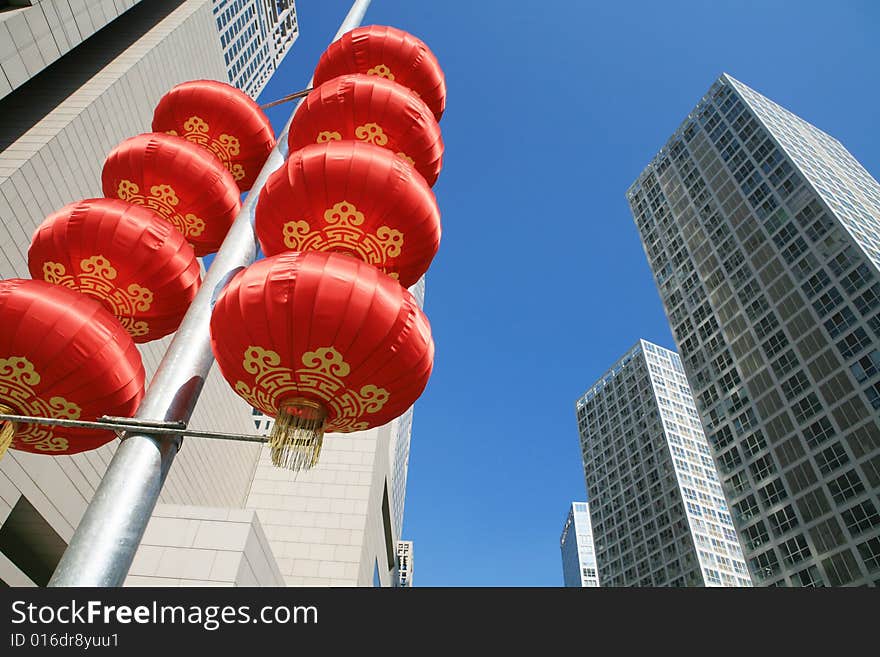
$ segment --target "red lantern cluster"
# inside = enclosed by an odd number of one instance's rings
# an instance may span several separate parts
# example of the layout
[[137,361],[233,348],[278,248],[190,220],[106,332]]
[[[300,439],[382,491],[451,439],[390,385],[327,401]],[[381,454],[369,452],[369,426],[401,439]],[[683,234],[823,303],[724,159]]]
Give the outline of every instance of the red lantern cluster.
[[[275,143],[266,117],[251,99],[228,85],[204,80],[177,86],[158,103],[152,132],[125,140],[109,154],[101,174],[105,198],[75,202],[50,215],[35,232],[28,254],[28,267],[34,280],[0,281],[0,413],[95,421],[101,415],[129,416],[135,412],[144,392],[144,369],[135,343],[159,339],[177,329],[200,284],[200,267],[196,257],[217,251],[239,210],[241,190],[249,188]],[[113,431],[62,428],[23,423],[19,427],[7,422],[0,429],[0,455],[8,447],[48,454],[68,454],[94,448],[114,438]]]
[[435,58],[421,41],[399,30],[374,26],[351,31],[327,50],[315,71],[316,85],[292,119],[288,142],[291,153],[286,163],[269,177],[256,207],[256,233],[267,258],[238,273],[219,297],[211,319],[212,347],[221,372],[244,400],[277,420],[269,440],[274,465],[298,469],[311,467],[318,459],[324,432],[353,432],[381,425],[403,414],[423,392],[432,369],[434,348],[428,320],[404,285],[412,285],[426,272],[440,244],[440,214],[430,187],[436,180],[442,164],[443,145],[437,120],[445,105],[445,82]]

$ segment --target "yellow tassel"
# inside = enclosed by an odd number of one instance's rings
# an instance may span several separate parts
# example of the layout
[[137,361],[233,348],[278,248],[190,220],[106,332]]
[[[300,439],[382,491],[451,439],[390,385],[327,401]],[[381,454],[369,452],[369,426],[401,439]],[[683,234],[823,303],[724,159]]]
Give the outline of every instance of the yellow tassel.
[[[12,421],[3,421],[0,424],[0,460],[1,460],[10,446],[15,436],[16,426]],[[0,413],[5,414],[13,414],[13,409],[7,406],[0,404]]]
[[321,450],[327,413],[326,409],[318,403],[300,398],[282,401],[272,430],[269,437],[269,444],[273,465],[295,471],[308,470],[317,463]]

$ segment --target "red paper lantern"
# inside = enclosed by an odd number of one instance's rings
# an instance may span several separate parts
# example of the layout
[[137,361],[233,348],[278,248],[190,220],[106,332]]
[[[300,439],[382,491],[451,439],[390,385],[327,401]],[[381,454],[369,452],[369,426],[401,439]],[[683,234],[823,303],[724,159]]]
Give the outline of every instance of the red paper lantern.
[[440,216],[434,195],[424,180],[414,169],[387,150],[370,144],[353,141],[334,141],[323,144],[310,145],[291,154],[285,165],[271,175],[261,193],[256,209],[256,231],[263,254],[272,255],[286,251],[334,251],[348,253],[378,268],[408,288],[425,273],[438,249],[441,231]]
[[354,74],[333,78],[311,92],[294,115],[288,137],[289,148],[291,152],[311,144],[339,140],[360,140],[386,148],[411,164],[424,176],[430,186],[435,183],[442,166],[443,145],[439,125],[427,105],[411,90],[387,79],[371,75]]
[[[143,397],[145,374],[140,354],[132,339],[115,318],[96,301],[70,289],[35,280],[11,279],[0,282],[0,409],[12,414],[93,421],[103,415],[131,417]],[[12,449],[52,455],[66,455],[97,448],[116,437],[113,431],[55,427],[23,423],[17,426],[11,444]]]
[[250,189],[275,144],[275,139],[271,124],[257,104],[244,92],[228,84],[212,80],[194,80],[177,85],[161,98],[153,114],[152,131],[180,136],[206,149],[216,156],[231,173],[242,192]]
[[429,322],[408,290],[370,265],[345,255],[312,251],[301,253],[286,253],[260,260],[236,275],[217,300],[211,320],[212,348],[223,376],[250,405],[277,419],[270,440],[273,464],[296,468],[313,466],[320,450],[323,432],[353,432],[384,424],[404,413],[423,392],[432,369],[434,347]]
[[219,248],[240,207],[240,192],[232,176],[210,152],[182,138],[159,133],[147,133],[127,139],[111,151],[104,164],[102,175],[103,194],[109,198],[117,198],[152,209],[179,230],[193,247],[197,256],[208,255]]
[[445,108],[446,94],[445,77],[437,59],[424,42],[411,34],[390,26],[371,25],[357,28],[347,33],[330,45],[320,58],[314,73],[314,85],[318,86],[331,79],[345,74],[358,73],[387,78],[415,91],[428,106],[439,122]]
[[146,342],[160,338],[176,330],[200,285],[200,268],[192,248],[173,226],[149,209],[118,200],[100,198],[72,203],[49,216],[35,232],[28,254],[28,266],[32,277],[79,291],[100,301],[121,323],[136,342]]

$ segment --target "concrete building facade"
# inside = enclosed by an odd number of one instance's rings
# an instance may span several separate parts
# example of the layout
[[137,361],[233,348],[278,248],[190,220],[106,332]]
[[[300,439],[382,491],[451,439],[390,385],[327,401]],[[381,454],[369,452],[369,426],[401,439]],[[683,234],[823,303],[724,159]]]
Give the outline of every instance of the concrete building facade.
[[[154,105],[172,85],[194,78],[225,79],[226,70],[209,1],[171,2],[158,0],[140,3],[34,75],[0,100],[0,230],[0,277],[29,277],[25,258],[32,233],[48,214],[74,200],[101,196],[100,174],[105,155],[123,139],[149,130]],[[117,445],[115,441],[97,450],[71,456],[48,457],[10,450],[0,462],[0,540],[17,559],[26,550],[21,544],[21,527],[39,527],[28,535],[45,548],[45,560],[57,559],[84,512]],[[187,439],[169,475],[161,500],[171,504],[244,507],[261,448],[254,444],[216,444],[204,439]],[[249,432],[249,410],[213,367],[190,424],[194,427],[220,431]],[[141,352],[149,381],[170,338],[141,346]],[[8,557],[0,579],[21,577],[21,573],[10,572]],[[25,12],[43,11],[50,3],[44,3]]]
[[19,0],[0,13],[0,98],[20,86],[139,2],[141,0]]
[[877,585],[880,580],[880,236],[880,186],[838,141],[726,74],[721,76],[626,193],[687,373],[754,582],[762,586]]

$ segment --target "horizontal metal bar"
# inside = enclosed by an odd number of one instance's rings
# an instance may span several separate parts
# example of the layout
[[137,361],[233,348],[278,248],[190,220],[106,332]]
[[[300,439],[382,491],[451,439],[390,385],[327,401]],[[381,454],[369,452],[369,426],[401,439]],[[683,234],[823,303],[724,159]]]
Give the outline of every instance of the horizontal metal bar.
[[266,109],[300,98],[307,96],[314,89],[310,87],[309,88],[287,95],[277,100],[261,105],[260,104],[260,109]]
[[163,421],[131,417],[111,416],[103,415],[96,421],[113,424],[121,424],[132,425],[144,428],[148,428],[152,429],[156,428],[185,429],[188,423],[181,421]]
[[147,421],[131,418],[102,417],[99,421],[93,421],[75,420],[6,414],[0,414],[0,421],[10,421],[15,423],[108,430],[119,433],[124,432],[143,432],[145,428],[156,434],[183,436],[260,443],[268,442],[268,438],[263,436],[196,430],[186,428],[185,424],[178,422],[165,422]]

